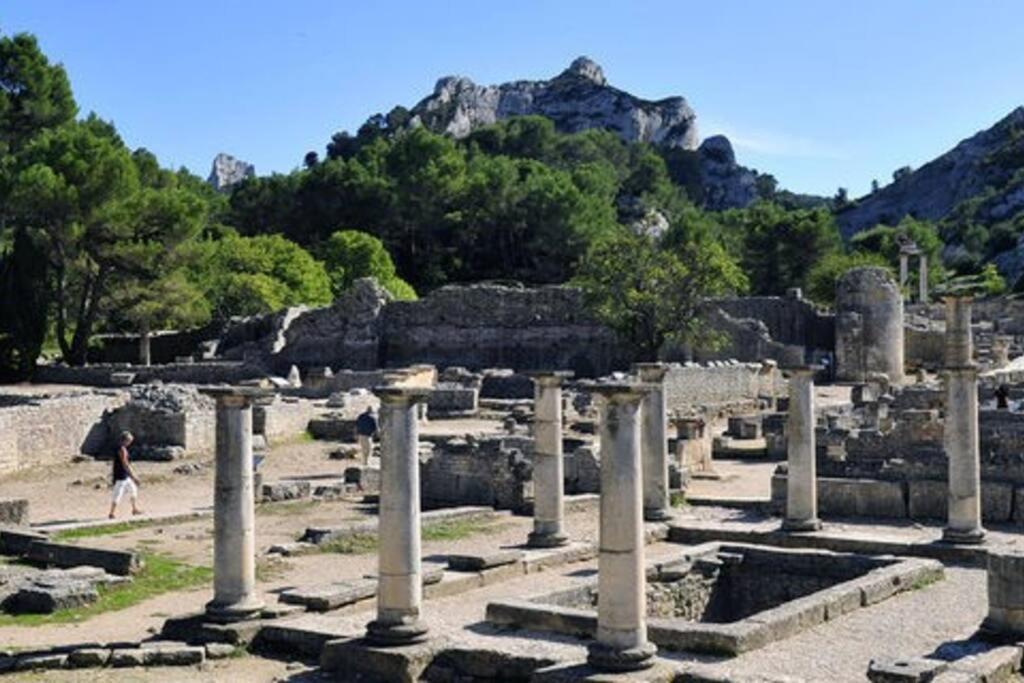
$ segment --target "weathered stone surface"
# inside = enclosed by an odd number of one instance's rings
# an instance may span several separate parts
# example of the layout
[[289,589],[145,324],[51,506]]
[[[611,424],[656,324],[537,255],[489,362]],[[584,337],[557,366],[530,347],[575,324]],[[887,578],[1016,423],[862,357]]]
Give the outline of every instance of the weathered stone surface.
[[904,518],[908,515],[904,497],[904,487],[902,482],[881,480],[822,478],[818,477],[818,500],[821,513],[828,516],[855,517]]
[[15,663],[14,669],[18,671],[30,671],[60,669],[65,668],[68,659],[68,655],[63,653],[44,653],[40,654],[25,655],[18,658]]
[[11,525],[20,526],[28,523],[29,503],[27,499],[0,499],[0,525]]
[[69,668],[90,668],[106,666],[110,658],[111,650],[104,648],[84,648],[72,651],[68,656],[67,664]]
[[110,573],[125,576],[130,575],[139,568],[141,561],[136,552],[120,551],[87,547],[46,541],[33,541],[26,552],[26,558],[32,562],[61,567],[75,567],[83,565],[101,568]]
[[90,604],[98,599],[98,593],[93,585],[84,581],[35,582],[17,590],[4,604],[7,611],[14,613],[49,614],[59,610],[70,609]]
[[525,552],[517,550],[503,550],[480,555],[448,555],[448,568],[453,571],[462,571],[466,572],[481,571],[500,566],[516,563],[525,557]]
[[899,384],[903,381],[904,363],[903,298],[899,286],[885,269],[874,267],[852,269],[841,277],[837,285],[836,312],[836,377],[841,380],[863,382],[873,373],[884,373],[892,383]]
[[143,645],[143,663],[147,666],[186,666],[200,664],[205,660],[205,649],[201,646],[190,646],[181,644],[161,643],[154,646]]
[[377,581],[373,579],[356,579],[331,584],[287,590],[280,593],[280,599],[283,603],[304,605],[307,609],[315,611],[327,611],[373,597],[377,590]]
[[909,657],[911,658],[883,659],[873,659],[869,664],[867,676],[872,683],[925,683],[946,669],[948,664],[940,660],[923,657]]
[[116,648],[111,651],[109,661],[109,665],[116,668],[131,667],[138,667],[144,665],[145,651],[139,648]]
[[415,683],[419,681],[436,654],[444,648],[445,643],[436,639],[413,645],[394,647],[378,647],[369,645],[365,640],[340,640],[328,642],[324,647],[320,659],[320,665],[323,670],[336,674],[343,673],[347,676],[361,676],[368,680],[376,680],[397,683]]
[[262,488],[263,502],[276,502],[305,499],[310,497],[312,493],[312,487],[311,482],[304,480],[297,481],[286,481],[264,484]]
[[235,646],[224,643],[207,643],[205,647],[206,658],[212,660],[234,657],[238,650]]

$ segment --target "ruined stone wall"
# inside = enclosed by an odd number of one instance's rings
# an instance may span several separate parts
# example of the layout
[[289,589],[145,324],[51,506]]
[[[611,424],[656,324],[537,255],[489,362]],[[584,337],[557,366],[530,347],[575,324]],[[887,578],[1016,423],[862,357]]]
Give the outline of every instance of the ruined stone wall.
[[533,441],[530,437],[496,436],[477,439],[454,440],[436,446],[430,458],[421,463],[421,495],[425,506],[434,507],[454,505],[481,505],[504,509],[521,510],[532,489],[529,463],[533,450]]
[[86,391],[53,396],[28,397],[20,396],[0,396],[0,474],[31,466],[62,463],[81,453],[90,453],[105,446],[106,430],[102,422],[104,413],[122,406],[129,399],[126,391]]
[[263,434],[269,443],[287,441],[306,433],[310,420],[315,416],[315,411],[312,401],[288,397],[277,397],[272,404],[255,406],[253,417],[253,433]]
[[811,302],[793,297],[752,296],[715,299],[709,302],[733,318],[759,320],[764,324],[771,339],[780,344],[800,346],[810,349],[830,351],[835,347],[835,319],[833,315],[820,310]]
[[667,411],[685,411],[695,406],[719,405],[752,401],[768,396],[774,391],[777,395],[784,395],[784,384],[777,370],[765,371],[765,366],[760,363],[714,363],[707,364],[672,364],[664,379]]
[[104,364],[75,367],[59,365],[38,365],[32,380],[42,384],[73,384],[86,386],[109,387],[116,386],[111,380],[112,373],[133,373],[136,385],[157,381],[168,383],[199,384],[237,383],[249,379],[263,377],[267,374],[261,366],[240,362],[217,361],[219,362],[188,363],[146,366],[122,364]]
[[441,367],[456,365],[475,370],[493,367],[507,367],[516,369],[553,368],[574,370],[578,376],[598,376],[627,366],[629,359],[611,331],[589,318],[584,312],[580,292],[572,288],[554,286],[531,289],[491,285],[446,286],[415,302],[393,302],[384,309],[381,342],[381,364],[387,366],[401,366],[416,363],[429,363]]

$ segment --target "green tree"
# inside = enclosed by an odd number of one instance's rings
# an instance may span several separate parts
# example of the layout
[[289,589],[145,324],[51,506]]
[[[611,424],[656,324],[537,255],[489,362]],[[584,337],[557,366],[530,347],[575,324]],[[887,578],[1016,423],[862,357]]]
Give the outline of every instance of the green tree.
[[696,312],[704,297],[716,296],[742,289],[746,283],[743,274],[718,243],[712,242],[688,243],[671,250],[658,248],[652,239],[643,235],[622,234],[616,237],[595,242],[581,262],[574,284],[581,288],[586,306],[596,318],[611,328],[634,349],[638,360],[655,360],[665,343],[699,343],[707,338]]
[[323,306],[332,301],[331,283],[323,264],[315,259],[301,247],[279,235],[263,235],[245,238],[229,231],[220,239],[206,240],[193,247],[196,253],[189,266],[190,280],[202,289],[213,315],[219,319],[268,313],[290,306],[300,305]]
[[352,230],[345,230],[333,233],[324,246],[323,251],[326,270],[330,278],[333,293],[336,298],[352,286],[355,280],[367,277],[374,277],[395,298],[401,300],[412,300],[416,298],[415,290],[407,283],[397,276],[395,266],[383,243],[375,237],[364,232]]
[[899,263],[900,241],[905,238],[912,240],[927,258],[929,270],[929,282],[932,287],[939,285],[947,276],[942,266],[944,245],[936,227],[933,223],[906,216],[897,226],[893,227],[881,224],[855,235],[851,238],[849,247],[853,251],[879,255],[887,266],[892,267]]
[[840,252],[834,252],[826,255],[814,265],[808,273],[803,288],[805,295],[811,300],[823,306],[833,306],[835,302],[836,286],[840,277],[850,269],[868,266],[879,266],[891,269],[891,265],[880,255],[875,253],[859,252],[844,253]]
[[34,242],[26,230],[17,230],[14,234],[13,243],[6,253],[0,255],[0,381],[12,381],[28,379],[45,342],[50,302],[45,280],[38,277],[39,273],[45,273],[47,264],[45,252]]

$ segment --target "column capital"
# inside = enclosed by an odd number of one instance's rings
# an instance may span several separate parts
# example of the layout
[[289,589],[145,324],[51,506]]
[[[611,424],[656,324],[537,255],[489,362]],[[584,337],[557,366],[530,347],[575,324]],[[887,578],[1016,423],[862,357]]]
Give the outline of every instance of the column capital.
[[644,362],[633,364],[632,369],[633,373],[639,376],[641,382],[657,383],[662,381],[670,368],[670,364],[659,362]]
[[563,381],[573,378],[575,374],[572,370],[541,370],[536,369],[532,370],[525,370],[518,373],[531,378],[537,384],[543,386],[560,386]]
[[589,381],[578,384],[580,389],[602,396],[608,403],[635,403],[642,400],[650,385],[644,383],[616,381],[618,382],[610,382]]
[[426,401],[433,390],[429,387],[398,386],[388,385],[375,387],[372,392],[380,399],[382,403],[393,405],[401,405],[414,404]]
[[262,404],[271,402],[275,395],[274,391],[268,388],[258,387],[234,386],[223,385],[219,386],[205,386],[199,388],[200,393],[214,398],[219,406],[236,407],[242,408],[250,406],[255,403]]

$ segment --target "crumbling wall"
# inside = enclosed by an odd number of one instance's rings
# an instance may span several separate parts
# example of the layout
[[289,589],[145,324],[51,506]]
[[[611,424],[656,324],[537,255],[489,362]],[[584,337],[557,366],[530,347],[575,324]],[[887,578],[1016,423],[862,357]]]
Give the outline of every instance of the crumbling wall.
[[306,433],[310,421],[316,413],[313,404],[308,400],[289,397],[277,397],[271,404],[256,404],[253,411],[253,432],[257,434],[263,434],[269,443],[286,441]]
[[784,383],[776,368],[759,363],[714,362],[706,364],[689,363],[684,365],[672,364],[666,374],[664,380],[666,407],[669,412],[680,411],[685,412],[696,406],[713,406],[754,401],[774,395],[784,395]]
[[772,340],[783,345],[801,346],[809,350],[831,351],[835,345],[835,315],[819,310],[812,302],[793,296],[785,297],[751,296],[714,299],[708,302],[733,318],[758,320],[763,323]]
[[532,471],[530,466],[533,450],[533,441],[531,437],[502,435],[477,438],[455,439],[436,445],[432,455],[421,463],[421,494],[425,506],[436,507],[455,505],[477,505],[516,510],[523,509],[526,500],[532,493]]
[[167,383],[196,384],[235,384],[245,380],[263,377],[267,374],[261,366],[242,362],[220,361],[216,362],[186,363],[146,366],[122,364],[107,364],[76,367],[59,365],[37,365],[33,378],[35,382],[43,384],[73,384],[86,386],[107,387],[120,386],[111,380],[113,374],[130,373],[134,375],[134,383],[143,384],[157,381]]
[[84,391],[51,396],[36,396],[4,395],[0,397],[0,474],[31,466],[62,463],[81,453],[91,453],[104,447],[107,433],[102,421],[104,413],[122,406],[128,399],[127,391]]
[[212,399],[199,393],[194,387],[182,385],[161,385],[153,384],[132,386],[129,391],[129,400],[106,416],[108,436],[108,449],[116,446],[115,440],[122,431],[130,431],[136,438],[136,447],[146,449],[161,446],[178,447],[189,453],[209,453],[215,448],[215,403]]

